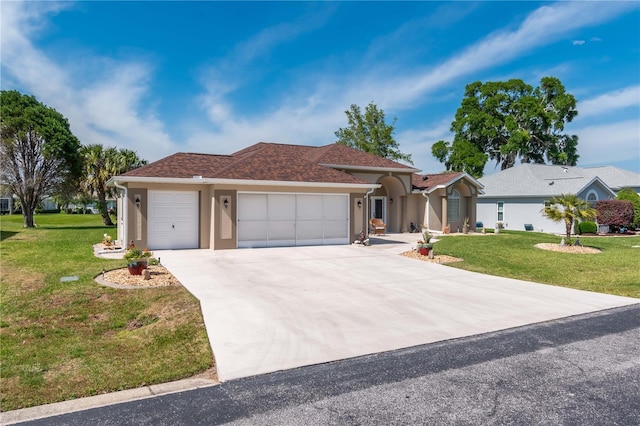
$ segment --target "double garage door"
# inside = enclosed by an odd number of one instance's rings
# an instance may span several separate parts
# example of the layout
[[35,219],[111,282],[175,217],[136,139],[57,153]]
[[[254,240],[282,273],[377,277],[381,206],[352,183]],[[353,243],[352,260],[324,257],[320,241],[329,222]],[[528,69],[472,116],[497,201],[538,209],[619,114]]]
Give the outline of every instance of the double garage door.
[[294,194],[264,193],[238,193],[238,220],[237,224],[238,236],[238,247],[267,247],[309,245],[349,244],[349,194]]

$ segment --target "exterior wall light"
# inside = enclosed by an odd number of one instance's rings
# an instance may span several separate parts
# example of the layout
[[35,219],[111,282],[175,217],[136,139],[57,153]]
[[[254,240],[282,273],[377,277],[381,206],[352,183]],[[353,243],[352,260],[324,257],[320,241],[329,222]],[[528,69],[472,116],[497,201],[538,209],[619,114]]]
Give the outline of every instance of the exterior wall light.
[[390,204],[393,204],[394,201],[393,198],[390,198],[389,202],[390,200]]
[[135,199],[135,203],[138,209],[139,208],[140,208],[141,203],[140,196],[136,196]]
[[224,208],[227,209],[229,205],[229,200],[225,198],[223,202]]
[[363,201],[359,200],[357,202],[357,207],[360,208],[362,207],[362,202]]

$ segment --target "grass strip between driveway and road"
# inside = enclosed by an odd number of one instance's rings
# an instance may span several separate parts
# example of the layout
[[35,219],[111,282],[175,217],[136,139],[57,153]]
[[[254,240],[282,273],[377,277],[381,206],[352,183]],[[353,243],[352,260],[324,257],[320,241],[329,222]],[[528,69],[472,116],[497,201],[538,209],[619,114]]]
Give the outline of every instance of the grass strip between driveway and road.
[[640,236],[580,236],[582,245],[601,249],[601,254],[585,254],[563,253],[539,249],[534,247],[537,243],[560,243],[561,237],[542,233],[519,231],[504,231],[499,234],[454,235],[439,237],[439,241],[434,244],[434,253],[463,258],[462,262],[451,263],[447,266],[486,274],[603,293],[640,298],[640,246]]
[[[37,228],[23,229],[21,214],[1,217],[0,346],[1,411],[5,411],[171,381],[195,375],[213,367],[213,359],[198,300],[181,286],[122,290],[99,286],[93,278],[103,271],[124,267],[124,261],[100,259],[93,255],[92,245],[100,242],[105,232],[115,237],[116,228],[103,226],[99,215],[40,214],[35,216]],[[61,277],[78,276],[78,281],[61,282]]]

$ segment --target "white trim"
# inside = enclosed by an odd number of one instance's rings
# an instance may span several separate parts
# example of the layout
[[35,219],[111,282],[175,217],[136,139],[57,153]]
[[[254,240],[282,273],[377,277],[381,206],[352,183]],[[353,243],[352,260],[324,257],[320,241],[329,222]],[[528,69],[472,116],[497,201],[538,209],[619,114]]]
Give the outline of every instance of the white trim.
[[[373,213],[375,209],[375,201],[377,200],[381,200],[382,202],[382,218],[380,218],[386,225],[387,221],[387,196],[371,196],[371,205],[369,213],[370,214],[370,218],[374,218]],[[369,228],[369,225],[367,221],[367,225]]]
[[127,176],[115,176],[107,181],[107,186],[115,185],[115,182],[122,183],[136,182],[141,183],[155,183],[178,184],[215,184],[255,186],[289,186],[325,188],[348,188],[359,189],[382,188],[381,184],[365,183],[360,184],[348,183],[310,182],[286,181],[251,180],[231,179],[205,178],[196,177],[192,178],[161,178],[149,177]]

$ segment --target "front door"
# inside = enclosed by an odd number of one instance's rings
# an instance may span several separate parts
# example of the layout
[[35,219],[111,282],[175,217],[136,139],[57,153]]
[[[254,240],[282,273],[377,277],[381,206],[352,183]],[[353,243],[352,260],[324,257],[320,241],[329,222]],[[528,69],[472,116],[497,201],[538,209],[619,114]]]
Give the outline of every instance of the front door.
[[371,196],[371,205],[370,218],[374,218],[381,219],[385,223],[387,223],[387,211],[386,207],[387,201],[386,202],[387,196]]

